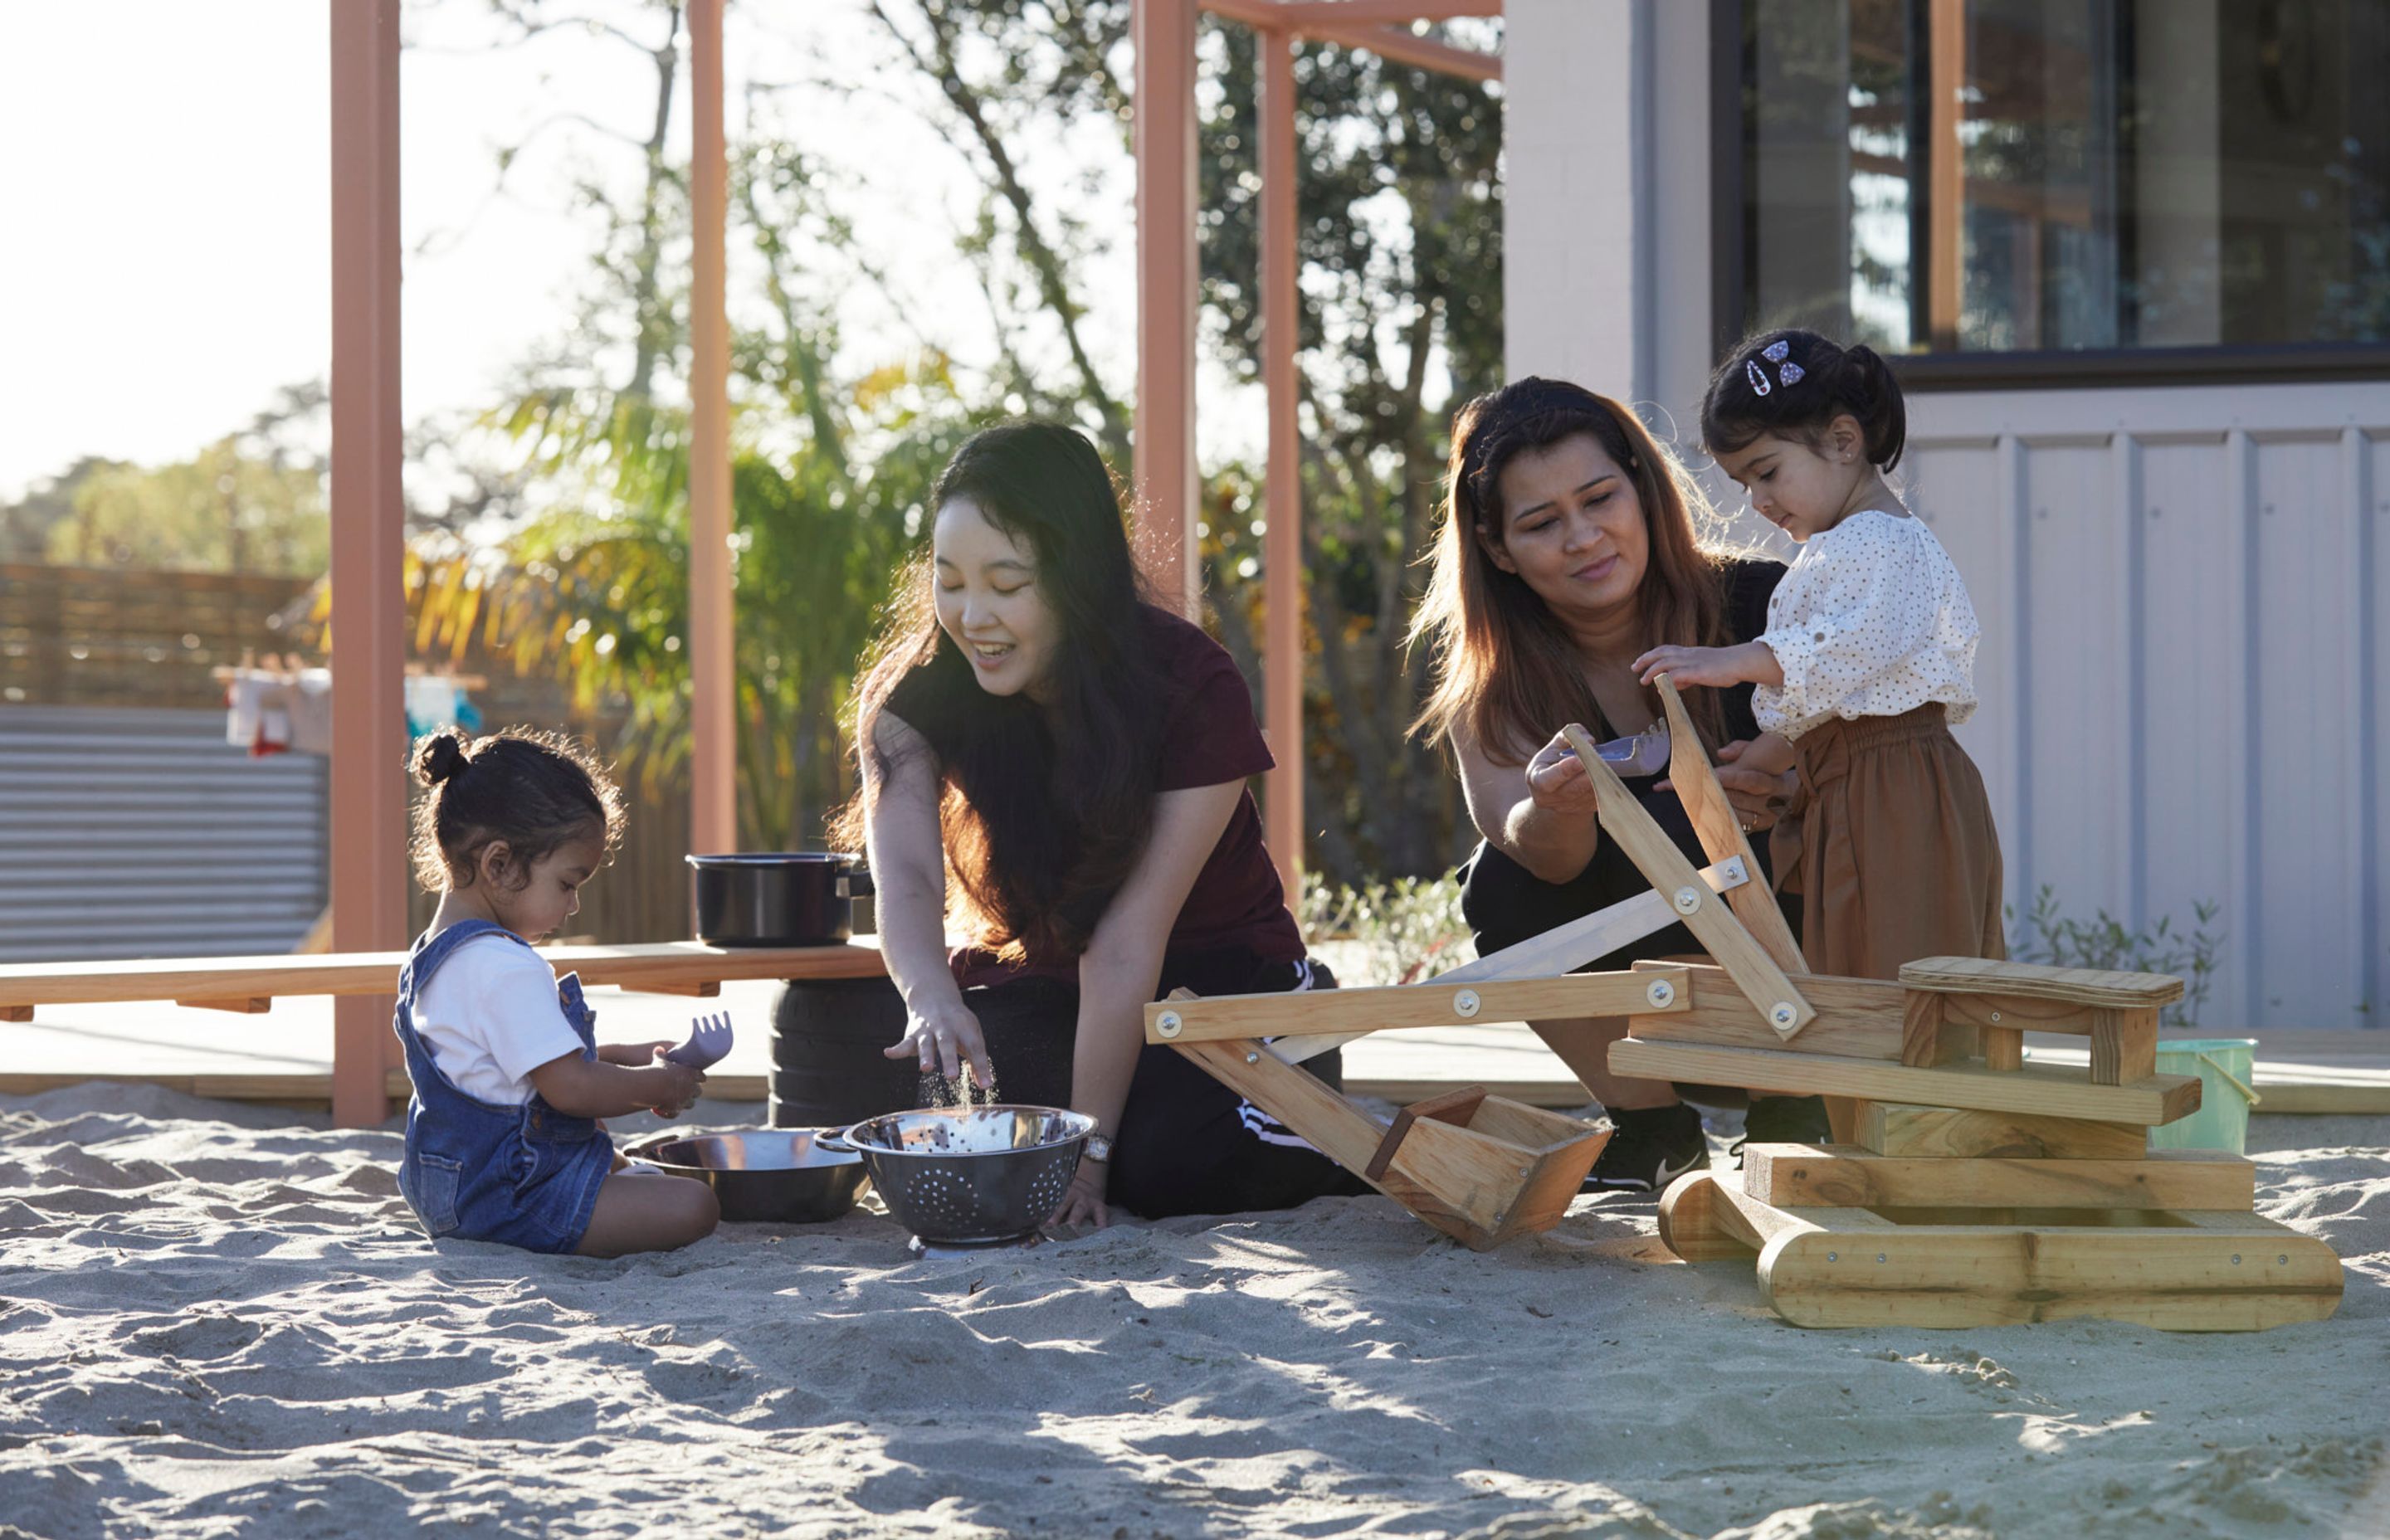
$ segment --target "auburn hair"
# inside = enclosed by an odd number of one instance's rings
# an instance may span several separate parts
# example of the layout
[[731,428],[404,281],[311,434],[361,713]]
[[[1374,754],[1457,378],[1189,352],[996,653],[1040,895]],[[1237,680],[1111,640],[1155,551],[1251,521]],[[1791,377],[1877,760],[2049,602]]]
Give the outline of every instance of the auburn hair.
[[[889,709],[929,742],[941,777],[940,819],[949,892],[948,925],[1009,963],[1076,956],[1144,847],[1152,819],[1162,733],[1162,683],[1150,640],[1153,613],[1131,545],[1118,486],[1096,448],[1075,429],[1025,421],[984,430],[961,445],[932,488],[932,510],[962,498],[1034,556],[1037,591],[1060,624],[1038,699],[991,695],[935,613],[933,554],[925,545],[898,574],[888,616],[865,654],[854,702],[854,740],[885,784],[893,768],[874,739],[878,717]],[[870,782],[831,818],[832,838],[858,849],[868,835]]]
[[[1637,597],[1650,645],[1718,646],[1727,643],[1726,549],[1709,539],[1719,523],[1700,486],[1624,404],[1571,383],[1529,377],[1467,403],[1455,417],[1444,502],[1431,556],[1430,584],[1407,638],[1431,648],[1433,685],[1412,732],[1446,743],[1464,735],[1497,764],[1523,764],[1563,724],[1578,721],[1600,738],[1613,737],[1585,676],[1581,655],[1561,622],[1521,576],[1498,568],[1486,548],[1504,540],[1501,473],[1513,459],[1582,435],[1592,438],[1633,483],[1644,519],[1650,556]],[[1725,727],[1716,691],[1692,690],[1685,701],[1698,732],[1715,748]]]

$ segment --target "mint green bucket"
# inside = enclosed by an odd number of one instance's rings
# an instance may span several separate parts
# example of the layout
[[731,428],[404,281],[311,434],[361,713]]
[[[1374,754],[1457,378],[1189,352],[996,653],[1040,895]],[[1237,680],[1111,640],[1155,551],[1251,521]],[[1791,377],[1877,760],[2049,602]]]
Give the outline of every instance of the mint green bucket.
[[2152,1149],[2222,1150],[2243,1154],[2249,1110],[2262,1099],[2253,1086],[2255,1039],[2159,1039],[2155,1065],[2161,1074],[2198,1075],[2202,1082],[2202,1108],[2193,1114],[2151,1130],[2149,1142]]

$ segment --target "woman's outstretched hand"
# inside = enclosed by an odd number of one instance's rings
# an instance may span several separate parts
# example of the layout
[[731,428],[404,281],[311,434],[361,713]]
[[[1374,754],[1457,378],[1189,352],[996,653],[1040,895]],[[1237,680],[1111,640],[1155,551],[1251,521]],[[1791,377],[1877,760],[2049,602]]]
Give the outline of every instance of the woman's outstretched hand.
[[[1598,811],[1598,800],[1590,778],[1569,741],[1565,728],[1531,759],[1524,776],[1536,807],[1555,814],[1591,815]],[[1586,732],[1580,724],[1570,725],[1578,733]]]
[[1083,1158],[1062,1201],[1049,1223],[1058,1227],[1098,1229],[1108,1226],[1109,1217],[1106,1198],[1109,1169],[1108,1164]]
[[963,1063],[969,1061],[979,1086],[994,1085],[994,1072],[985,1049],[982,1030],[974,1014],[959,1003],[908,1012],[908,1031],[897,1044],[883,1052],[891,1059],[915,1057],[922,1073],[937,1072],[950,1081],[958,1077]]

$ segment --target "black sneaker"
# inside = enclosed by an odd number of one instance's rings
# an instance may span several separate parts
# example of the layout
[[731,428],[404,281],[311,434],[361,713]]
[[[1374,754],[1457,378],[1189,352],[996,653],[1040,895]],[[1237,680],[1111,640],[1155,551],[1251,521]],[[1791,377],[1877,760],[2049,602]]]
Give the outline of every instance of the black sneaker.
[[1582,1186],[1585,1191],[1614,1190],[1657,1192],[1686,1173],[1709,1166],[1709,1148],[1699,1112],[1680,1103],[1662,1108],[1612,1111],[1609,1115],[1615,1131]]
[[1746,1142],[1822,1145],[1832,1142],[1830,1121],[1822,1097],[1754,1097],[1750,1101],[1743,1136],[1728,1146],[1739,1170],[1741,1165],[1741,1151]]

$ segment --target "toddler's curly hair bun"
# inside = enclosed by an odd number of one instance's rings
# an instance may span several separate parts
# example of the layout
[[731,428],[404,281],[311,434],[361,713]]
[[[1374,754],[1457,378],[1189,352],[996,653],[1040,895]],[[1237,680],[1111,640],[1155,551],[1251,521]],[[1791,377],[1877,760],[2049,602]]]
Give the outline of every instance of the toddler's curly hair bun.
[[416,778],[425,787],[436,787],[461,774],[469,764],[463,743],[454,733],[443,733],[430,738],[421,745],[415,757],[413,768]]

